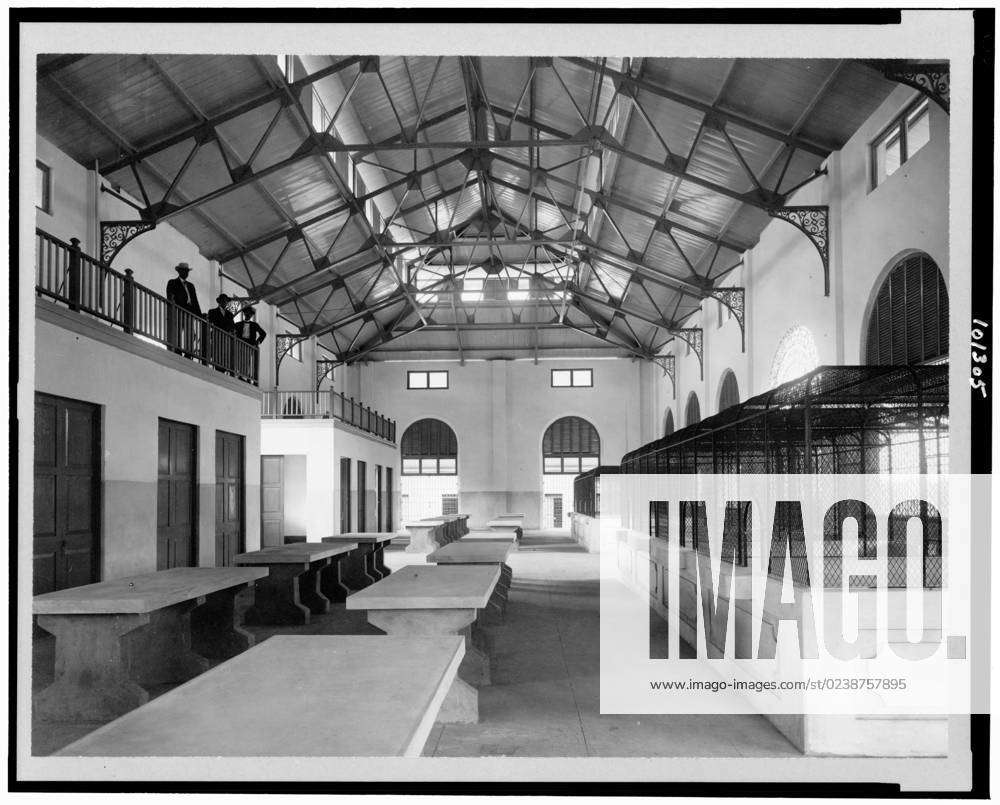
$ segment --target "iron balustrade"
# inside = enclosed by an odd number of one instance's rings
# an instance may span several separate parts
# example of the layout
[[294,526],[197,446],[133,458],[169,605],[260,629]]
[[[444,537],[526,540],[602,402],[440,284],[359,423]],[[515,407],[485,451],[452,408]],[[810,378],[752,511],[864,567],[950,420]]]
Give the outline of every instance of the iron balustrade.
[[574,478],[574,512],[591,517],[598,517],[600,513],[600,475],[605,474],[616,474],[620,471],[618,465],[602,465],[581,473]]
[[36,293],[67,305],[70,310],[79,311],[119,327],[125,332],[154,341],[190,358],[198,360],[254,385],[258,383],[259,353],[257,346],[211,324],[204,318],[182,308],[134,280],[132,269],[126,269],[123,274],[81,251],[77,237],[67,243],[40,229],[36,229]]
[[290,419],[315,418],[336,419],[378,437],[394,443],[396,438],[396,422],[348,396],[330,389],[326,391],[271,390],[262,392],[261,417],[271,419]]

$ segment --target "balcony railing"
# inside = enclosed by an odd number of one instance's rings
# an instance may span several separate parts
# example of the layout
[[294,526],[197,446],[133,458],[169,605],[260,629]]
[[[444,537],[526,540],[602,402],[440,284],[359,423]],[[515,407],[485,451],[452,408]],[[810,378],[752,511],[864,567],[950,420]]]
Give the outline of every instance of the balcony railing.
[[309,418],[336,419],[391,442],[396,442],[396,422],[355,400],[331,389],[326,391],[289,391],[275,390],[262,392],[262,418],[298,419]]
[[134,280],[130,268],[121,273],[82,252],[75,238],[68,244],[41,230],[36,228],[36,293],[68,305],[69,309],[83,312],[121,328],[124,332],[137,335],[164,345],[176,352],[209,365],[256,386],[258,378],[259,351],[256,346],[210,324],[206,319],[181,308]]

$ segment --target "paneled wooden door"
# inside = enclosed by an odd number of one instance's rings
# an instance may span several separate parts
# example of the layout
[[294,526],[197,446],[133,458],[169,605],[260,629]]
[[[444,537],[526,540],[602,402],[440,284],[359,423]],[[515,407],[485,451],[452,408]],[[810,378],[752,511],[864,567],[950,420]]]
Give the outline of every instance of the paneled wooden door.
[[280,455],[261,456],[261,534],[262,546],[275,546],[284,544],[284,514],[283,510],[284,492],[284,456]]
[[244,436],[216,430],[216,547],[216,566],[232,566],[236,555],[244,551],[245,493],[244,466]]
[[34,458],[34,484],[33,595],[98,581],[101,439],[99,406],[83,402],[35,393]]
[[164,419],[159,419],[157,515],[157,570],[197,566],[197,428],[191,425]]

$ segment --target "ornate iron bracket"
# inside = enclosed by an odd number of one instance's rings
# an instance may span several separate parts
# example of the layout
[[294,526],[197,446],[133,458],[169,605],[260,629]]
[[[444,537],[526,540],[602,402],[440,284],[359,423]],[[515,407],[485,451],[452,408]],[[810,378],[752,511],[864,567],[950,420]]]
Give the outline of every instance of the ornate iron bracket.
[[865,60],[866,64],[880,71],[887,79],[913,87],[935,102],[950,114],[950,62],[920,62],[904,60]]
[[745,287],[733,287],[731,288],[715,288],[710,291],[710,295],[728,308],[736,319],[741,331],[741,351],[745,353]]
[[830,290],[828,238],[829,232],[829,208],[825,205],[813,205],[811,206],[792,206],[768,209],[768,214],[772,217],[782,219],[800,229],[811,241],[820,255],[824,272],[824,296],[830,296]]
[[665,376],[669,376],[672,385],[673,397],[676,401],[676,385],[675,372],[676,360],[673,355],[667,355],[665,356],[657,356],[653,358],[653,362],[657,365],[661,367]]
[[330,359],[317,359],[315,363],[315,385],[316,391],[318,394],[322,382],[329,377],[332,378],[334,369],[338,362]]
[[683,328],[670,331],[672,335],[685,341],[698,357],[700,369],[700,379],[704,380],[703,353],[703,332],[702,328]]
[[246,305],[254,306],[260,301],[252,297],[231,297],[229,302],[226,305],[226,309],[235,316],[241,312]]
[[139,221],[102,221],[100,225],[101,231],[101,259],[105,264],[110,265],[117,254],[125,245],[139,235],[155,228],[155,222]]
[[285,333],[276,336],[275,361],[275,386],[279,386],[279,375],[281,362],[297,343],[307,340],[308,336]]

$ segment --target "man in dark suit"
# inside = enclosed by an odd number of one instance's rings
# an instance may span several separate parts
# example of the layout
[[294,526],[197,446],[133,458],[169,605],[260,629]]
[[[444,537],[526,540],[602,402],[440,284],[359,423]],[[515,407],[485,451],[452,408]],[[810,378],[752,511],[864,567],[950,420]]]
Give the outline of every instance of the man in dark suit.
[[168,313],[168,341],[172,346],[173,350],[179,354],[195,352],[195,334],[198,329],[194,316],[201,317],[202,313],[194,285],[186,280],[191,267],[184,261],[174,267],[179,276],[167,282],[166,295],[169,302],[173,303]]
[[[248,305],[241,310],[241,322],[236,325],[236,333],[239,338],[255,347],[259,346],[266,338],[266,332],[255,322],[255,310],[252,306]],[[251,377],[257,378],[259,352],[255,348],[252,352],[251,363]]]
[[222,333],[235,334],[234,314],[227,308],[231,300],[227,294],[222,293],[216,299],[217,307],[209,311],[207,316],[209,324],[217,329],[209,329],[210,358],[219,371],[224,371],[226,367],[231,367],[233,358],[232,339]]

